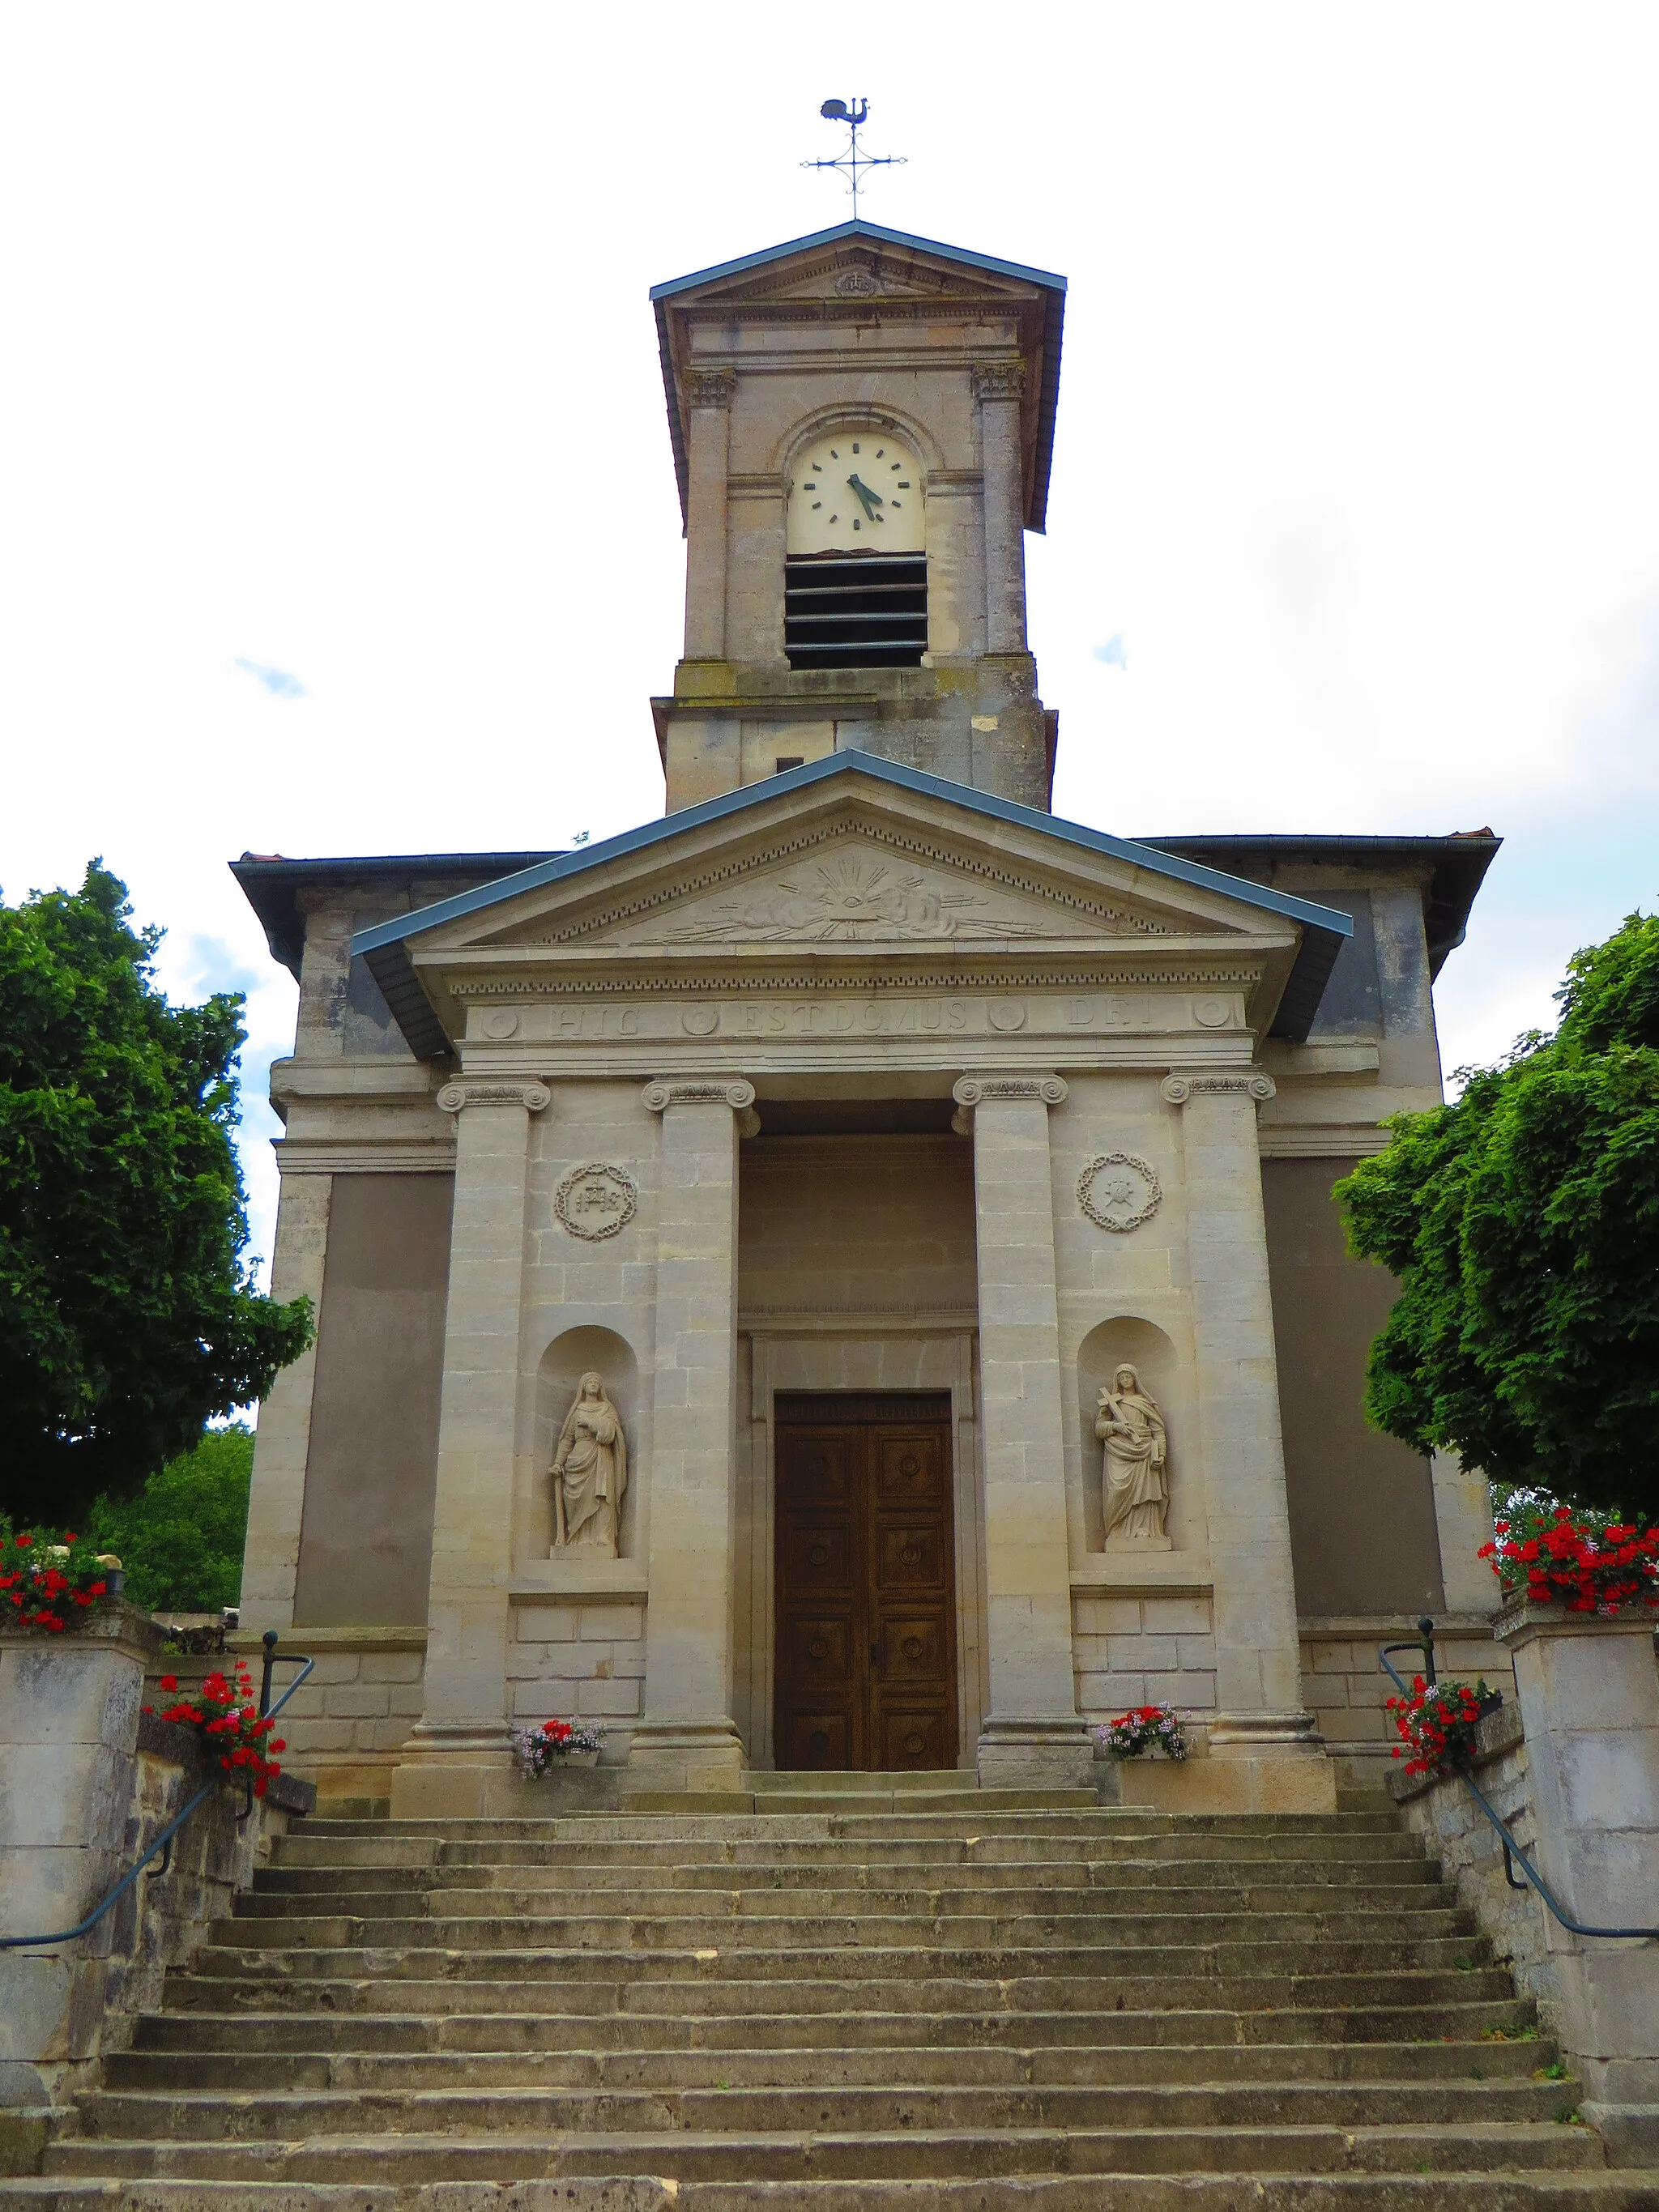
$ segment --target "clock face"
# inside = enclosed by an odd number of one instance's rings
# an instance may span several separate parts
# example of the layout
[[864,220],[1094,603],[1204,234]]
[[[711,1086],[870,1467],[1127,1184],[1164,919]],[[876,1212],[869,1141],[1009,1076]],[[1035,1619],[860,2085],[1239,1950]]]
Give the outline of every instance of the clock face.
[[891,434],[862,425],[822,434],[799,455],[788,489],[787,550],[792,556],[836,551],[913,555],[925,550],[921,471],[912,448]]

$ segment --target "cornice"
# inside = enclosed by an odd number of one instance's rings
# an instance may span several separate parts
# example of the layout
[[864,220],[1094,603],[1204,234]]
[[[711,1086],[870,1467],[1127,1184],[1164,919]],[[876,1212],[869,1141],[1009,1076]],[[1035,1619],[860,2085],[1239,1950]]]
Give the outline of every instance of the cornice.
[[280,1175],[320,1174],[453,1173],[457,1152],[453,1140],[421,1140],[405,1144],[380,1138],[356,1139],[347,1138],[273,1139],[272,1146]]

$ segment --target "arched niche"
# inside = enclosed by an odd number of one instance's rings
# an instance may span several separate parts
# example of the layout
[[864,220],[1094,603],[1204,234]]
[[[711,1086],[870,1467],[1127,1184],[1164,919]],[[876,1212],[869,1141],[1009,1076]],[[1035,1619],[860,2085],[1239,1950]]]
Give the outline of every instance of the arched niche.
[[[537,1382],[532,1522],[529,1549],[532,1558],[553,1557],[554,1522],[550,1469],[558,1436],[585,1371],[598,1370],[622,1419],[628,1449],[628,1481],[619,1526],[618,1557],[635,1556],[641,1475],[638,1364],[631,1346],[617,1333],[600,1326],[580,1326],[565,1331],[550,1342],[539,1362]],[[594,1557],[580,1553],[560,1557]]]
[[1126,1361],[1136,1367],[1143,1387],[1157,1401],[1166,1424],[1168,1447],[1166,1476],[1169,1495],[1166,1529],[1176,1552],[1202,1551],[1206,1540],[1196,1416],[1190,1374],[1175,1344],[1161,1328],[1139,1316],[1121,1316],[1101,1322],[1083,1339],[1077,1358],[1078,1413],[1082,1440],[1085,1541],[1089,1553],[1103,1553],[1103,1448],[1094,1433],[1100,1391],[1109,1384],[1117,1366]]

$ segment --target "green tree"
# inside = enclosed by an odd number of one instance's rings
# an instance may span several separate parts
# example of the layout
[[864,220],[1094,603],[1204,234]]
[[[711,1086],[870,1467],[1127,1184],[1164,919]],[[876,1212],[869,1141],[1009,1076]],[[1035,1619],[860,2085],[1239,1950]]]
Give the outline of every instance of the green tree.
[[240,1589],[254,1440],[246,1426],[232,1425],[206,1431],[193,1449],[168,1462],[134,1498],[116,1504],[100,1498],[91,1508],[88,1531],[100,1549],[119,1555],[127,1575],[126,1596],[147,1611],[210,1612],[237,1603]]
[[1499,1483],[1522,1486],[1581,1506],[1650,1516],[1659,1503],[1659,921],[1636,914],[1606,944],[1577,954],[1557,999],[1563,1012],[1554,1036],[1527,1035],[1499,1067],[1470,1073],[1456,1103],[1394,1121],[1392,1142],[1337,1186],[1352,1251],[1391,1267],[1404,1287],[1370,1354],[1365,1410],[1373,1425],[1422,1451],[1449,1448]]
[[0,1500],[17,1522],[76,1522],[94,1497],[131,1498],[158,1468],[196,1442],[205,1420],[257,1399],[309,1340],[309,1303],[280,1305],[258,1293],[242,1256],[248,1237],[244,1193],[229,1134],[237,1122],[234,1060],[242,1042],[240,996],[218,994],[199,1006],[171,1007],[152,980],[159,931],[134,931],[124,884],[94,862],[79,892],[52,890],[0,910]]

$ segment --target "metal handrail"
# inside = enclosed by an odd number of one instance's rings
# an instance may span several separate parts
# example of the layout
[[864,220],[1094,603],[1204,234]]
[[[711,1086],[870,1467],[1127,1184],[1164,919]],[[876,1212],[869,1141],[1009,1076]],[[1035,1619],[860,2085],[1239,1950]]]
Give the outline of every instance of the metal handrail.
[[[1580,1922],[1559,1900],[1499,1814],[1496,1812],[1464,1765],[1453,1764],[1449,1771],[1465,1784],[1500,1840],[1504,1856],[1505,1880],[1510,1888],[1524,1893],[1531,1887],[1561,1926],[1574,1936],[1614,1939],[1659,1940],[1659,1927],[1602,1927]],[[1409,1687],[1391,1662],[1390,1654],[1419,1650],[1424,1657],[1426,1680],[1431,1688],[1437,1685],[1431,1617],[1419,1620],[1419,1644],[1399,1643],[1379,1646],[1380,1662],[1402,1695],[1410,1696]],[[1514,1863],[1518,1862],[1529,1880],[1518,1881],[1514,1875]]]
[[[170,1870],[173,1838],[186,1820],[221,1784],[231,1778],[221,1773],[210,1780],[166,1826],[144,1853],[84,1919],[71,1929],[45,1935],[0,1937],[0,1950],[60,1944],[81,1938],[95,1927],[143,1874],[158,1852],[166,1852],[156,1875],[163,1876]],[[270,1701],[271,1670],[276,1661],[277,1631],[267,1631],[264,1638],[264,1652],[259,1717],[275,1718],[314,1668],[315,1660],[295,1654],[281,1654],[283,1663],[298,1663],[301,1670],[273,1705]],[[246,1778],[246,1799],[243,1811],[237,1815],[239,1825],[251,1814],[254,1801],[252,1782]]]

